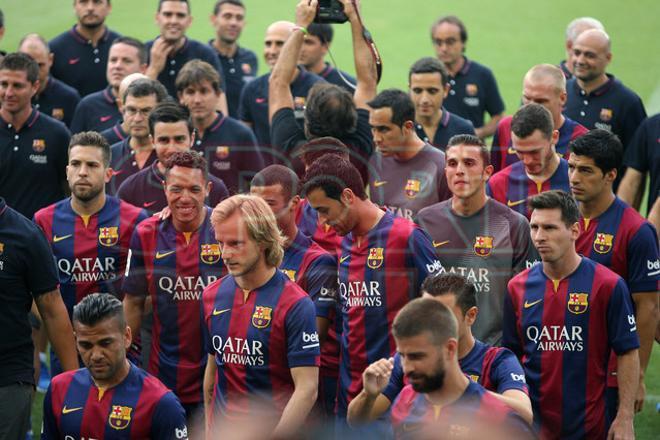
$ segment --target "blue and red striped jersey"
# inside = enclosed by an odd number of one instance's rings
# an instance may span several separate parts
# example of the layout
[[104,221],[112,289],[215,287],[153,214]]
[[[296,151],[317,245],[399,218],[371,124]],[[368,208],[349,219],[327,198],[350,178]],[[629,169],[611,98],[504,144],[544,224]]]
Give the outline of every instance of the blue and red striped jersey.
[[[436,405],[431,402],[426,394],[416,392],[411,385],[406,385],[392,405],[391,414],[391,420],[395,439],[445,438],[442,436],[438,437],[438,433],[446,433],[448,438],[454,437],[463,438],[491,438],[494,431],[502,435],[510,434],[506,438],[533,438],[534,436],[529,425],[510,408],[477,383],[470,381],[462,395],[455,401],[446,405]],[[484,436],[490,432],[491,436]]]
[[136,230],[131,241],[131,254],[129,270],[122,287],[125,294],[152,297],[153,323],[151,353],[147,370],[161,380],[185,404],[202,402],[202,381],[207,358],[203,345],[203,324],[200,313],[200,306],[203,289],[223,275],[225,268],[210,220],[211,209],[206,207],[205,220],[197,231],[188,233],[177,232],[170,219],[162,221],[156,217],[152,217],[140,224]]
[[397,312],[412,299],[419,296],[422,282],[428,275],[440,272],[442,266],[437,258],[429,236],[411,221],[386,212],[378,223],[362,238],[356,240],[351,232],[344,237],[339,256],[339,290],[338,301],[341,308],[343,327],[340,343],[341,349],[338,400],[338,415],[344,416],[349,402],[359,393],[362,387],[362,372],[372,363],[382,358],[387,358],[394,354],[396,347],[391,332],[391,326]]
[[[494,172],[497,172],[520,160],[517,155],[512,143],[511,132],[511,126],[512,116],[506,116],[498,122],[496,131],[493,137],[491,149],[491,158],[490,162],[494,168]],[[555,146],[556,152],[567,160],[570,153],[568,146],[571,141],[588,132],[587,128],[567,117],[566,116],[564,122],[559,129],[559,138]]]
[[266,284],[245,294],[230,274],[204,289],[203,300],[204,339],[207,352],[214,356],[218,368],[215,383],[213,406],[213,413],[232,419],[246,417],[251,410],[251,404],[264,405],[258,409],[273,408],[277,413],[283,410],[294,390],[294,385],[290,369],[300,367],[318,367],[320,354],[314,304],[307,294],[281,271],[277,271]]
[[531,213],[528,209],[527,204],[528,198],[540,193],[551,190],[561,190],[570,193],[570,187],[568,175],[568,162],[561,157],[559,166],[551,177],[547,180],[543,182],[536,182],[529,178],[525,171],[523,162],[519,161],[505,168],[492,176],[487,183],[487,194],[496,200],[506,205],[515,211],[526,216],[529,220]]
[[147,212],[111,196],[106,196],[106,202],[101,210],[88,218],[79,215],[71,208],[71,199],[67,198],[40,210],[35,214],[34,221],[43,231],[50,244],[57,263],[62,297],[70,316],[74,306],[89,294],[97,292],[110,293],[121,298],[121,282],[125,271],[131,237],[138,223],[147,218]]
[[522,272],[510,281],[504,305],[504,318],[503,345],[509,348],[521,359],[529,388],[536,424],[543,438],[605,438],[608,430],[605,414],[606,371],[610,349],[620,355],[639,347],[631,298],[624,281],[609,269],[583,256],[580,265],[570,276],[559,281],[549,279],[543,271],[543,264],[538,264]]
[[308,203],[306,199],[302,199],[299,204],[295,215],[295,219],[297,226],[302,233],[310,237],[315,242],[332,255],[336,256],[341,245],[342,237],[337,234],[335,230],[331,226],[320,222],[317,211]]
[[188,438],[185,412],[175,395],[157,379],[132,364],[127,377],[119,384],[109,389],[97,387],[88,369],[84,368],[74,371],[68,371],[53,378],[44,400],[42,439],[175,439],[179,440]]

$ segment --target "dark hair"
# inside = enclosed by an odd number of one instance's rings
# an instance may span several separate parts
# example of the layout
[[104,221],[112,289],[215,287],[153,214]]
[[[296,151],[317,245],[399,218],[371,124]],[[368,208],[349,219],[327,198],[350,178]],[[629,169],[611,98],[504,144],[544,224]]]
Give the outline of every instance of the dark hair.
[[124,103],[125,103],[127,97],[130,96],[136,98],[146,97],[155,95],[157,103],[165,101],[169,96],[167,91],[163,85],[158,81],[147,78],[141,78],[132,82],[127,88],[122,98]]
[[194,59],[184,64],[184,65],[177,75],[175,82],[176,91],[179,93],[184,91],[188,87],[201,84],[202,81],[208,81],[216,93],[221,92],[220,83],[221,79],[219,74],[215,68],[208,63],[199,59]]
[[2,10],[0,8],[0,28],[3,28],[4,26],[4,14]]
[[317,159],[326,154],[334,154],[345,160],[350,160],[349,148],[341,141],[333,137],[322,137],[313,139],[302,145],[298,151],[298,153],[303,163],[307,166],[311,165]]
[[454,146],[464,145],[465,146],[471,146],[480,148],[480,154],[482,158],[484,168],[490,164],[490,154],[488,148],[483,140],[478,137],[474,135],[466,134],[453,135],[449,140],[445,151]]
[[157,12],[160,12],[161,8],[163,3],[170,1],[176,1],[184,3],[186,3],[188,10],[188,14],[192,13],[191,12],[191,6],[189,1],[187,0],[159,0],[158,5]]
[[138,56],[140,64],[148,64],[148,53],[145,45],[139,40],[135,38],[126,36],[120,36],[113,41],[111,47],[117,44],[124,44],[136,48],[138,52]]
[[30,33],[26,35],[19,41],[18,47],[20,51],[21,46],[28,40],[36,40],[41,44],[48,54],[50,54],[50,47],[48,41],[42,36],[36,33]]
[[154,128],[157,123],[174,123],[182,121],[186,123],[190,134],[192,134],[194,128],[191,120],[189,111],[183,106],[177,103],[168,101],[165,101],[158,104],[149,115],[149,131],[152,136],[154,135]]
[[107,319],[116,318],[121,329],[125,329],[126,325],[122,302],[114,296],[108,293],[93,293],[83,298],[73,309],[72,320],[89,327],[93,326]]
[[449,80],[449,73],[443,62],[437,58],[431,57],[424,57],[415,62],[411,67],[409,71],[409,83],[413,74],[439,73],[441,77],[441,83],[443,87],[447,85]]
[[308,94],[304,115],[305,125],[310,138],[330,136],[341,138],[350,133],[354,132],[357,126],[357,111],[353,98],[349,92],[338,86],[324,82],[317,82],[310,90]]
[[80,132],[73,135],[70,140],[68,149],[69,153],[73,147],[78,146],[94,147],[102,149],[103,163],[106,168],[110,165],[111,157],[111,148],[105,137],[95,131],[86,131],[84,132]]
[[193,150],[188,151],[181,151],[175,153],[168,158],[164,164],[165,166],[165,180],[168,177],[170,170],[176,166],[193,169],[201,169],[205,182],[208,181],[208,176],[207,163],[202,154]]
[[408,121],[415,121],[415,109],[414,104],[409,94],[397,89],[386,89],[378,94],[376,97],[366,104],[373,109],[390,108],[392,112],[391,122],[401,127]]
[[27,80],[32,84],[38,81],[39,75],[39,67],[36,61],[30,56],[24,53],[14,52],[6,55],[0,62],[0,70],[21,71],[26,72]]
[[447,23],[455,25],[459,28],[460,36],[462,43],[466,42],[468,38],[467,30],[463,22],[456,16],[451,15],[441,17],[434,22],[431,28],[431,37],[433,40],[433,35],[436,28],[443,23]]
[[312,23],[307,27],[308,34],[319,38],[320,42],[323,44],[329,45],[332,42],[334,33],[331,25],[324,23]]
[[283,195],[286,201],[291,200],[294,196],[298,194],[299,186],[299,179],[297,175],[293,170],[281,165],[274,164],[267,167],[257,173],[250,182],[250,187],[263,187],[277,185],[277,184],[281,185]]
[[595,164],[604,174],[614,169],[618,169],[623,160],[623,146],[618,136],[606,130],[600,129],[594,129],[568,143],[570,151],[579,156],[585,156],[593,159]]
[[435,300],[428,298],[418,298],[411,301],[402,308],[396,316],[392,325],[392,334],[394,338],[399,339],[415,337],[427,332],[429,333],[434,344],[439,345],[443,344],[450,338],[458,339],[458,325],[455,317],[452,311],[445,305]]
[[430,276],[425,279],[421,287],[421,291],[429,294],[435,297],[442,296],[446,294],[453,294],[456,298],[456,303],[460,308],[464,315],[471,308],[477,306],[477,301],[475,285],[462,276],[457,274],[448,273],[444,273],[434,276]]
[[569,227],[579,221],[580,213],[577,204],[573,197],[569,194],[560,190],[551,190],[533,196],[529,202],[529,206],[531,210],[540,209],[561,209],[561,218],[567,227]]
[[229,4],[241,7],[241,8],[246,9],[245,5],[244,4],[241,0],[218,0],[215,4],[213,11],[213,15],[217,15],[220,11],[221,7],[225,4]]
[[519,108],[513,116],[511,122],[511,131],[519,138],[526,138],[534,133],[538,129],[546,139],[551,139],[554,128],[552,115],[549,110],[542,105],[535,103],[530,103]]
[[363,181],[358,170],[348,160],[341,158],[335,154],[326,154],[312,163],[306,171],[303,187],[303,195],[308,193],[318,188],[322,189],[329,198],[340,201],[343,190],[349,188],[359,199],[366,200],[367,196],[365,190]]

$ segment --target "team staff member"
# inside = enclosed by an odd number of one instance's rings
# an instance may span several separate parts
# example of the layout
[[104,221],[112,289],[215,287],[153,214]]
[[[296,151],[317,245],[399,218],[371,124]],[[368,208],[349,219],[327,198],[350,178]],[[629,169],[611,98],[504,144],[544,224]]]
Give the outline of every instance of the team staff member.
[[131,241],[131,254],[129,270],[122,287],[125,294],[124,305],[127,322],[134,334],[139,334],[146,297],[151,297],[153,312],[153,324],[148,371],[160,379],[182,402],[190,423],[202,415],[202,380],[207,357],[203,347],[200,302],[203,289],[222,276],[225,268],[220,257],[220,248],[215,240],[211,219],[211,209],[203,204],[210,188],[205,160],[196,152],[179,152],[171,156],[166,164],[164,190],[171,216],[163,221],[155,215],[138,225]]
[[267,204],[259,196],[237,195],[222,202],[213,210],[212,221],[216,239],[229,275],[204,289],[202,310],[204,325],[204,336],[208,357],[204,383],[205,406],[211,427],[224,417],[230,420],[250,420],[249,414],[259,410],[259,405],[279,419],[275,428],[268,427],[268,438],[291,438],[298,435],[317,397],[319,354],[319,338],[316,326],[314,305],[308,295],[277,268],[282,260],[284,239],[277,227],[275,216]]
[[67,162],[67,151],[70,135],[68,130],[62,123],[42,114],[31,106],[31,100],[39,88],[39,66],[30,56],[20,53],[14,53],[6,56],[0,63],[0,152],[0,197],[4,197],[8,204],[26,217],[31,218],[38,209],[62,199],[66,185],[65,169]]
[[4,421],[0,426],[0,438],[25,439],[30,422],[31,401],[35,385],[33,362],[34,351],[28,314],[34,301],[54,348],[67,371],[78,368],[71,325],[59,292],[57,272],[49,246],[37,226],[6,204],[5,200],[0,196],[0,300],[3,306],[0,312],[0,324],[3,329],[0,336],[0,416]]
[[39,67],[39,80],[40,84],[39,89],[32,100],[34,107],[41,112],[53,118],[62,121],[68,128],[71,123],[75,109],[80,100],[80,96],[76,90],[50,75],[50,70],[52,66],[54,57],[45,39],[37,34],[28,34],[20,41],[18,51],[30,55],[37,63]]
[[241,93],[244,86],[256,77],[258,69],[258,60],[256,54],[248,48],[240,47],[237,42],[245,26],[246,7],[242,0],[217,0],[211,17],[211,21],[216,33],[215,39],[209,40],[209,45],[216,51],[222,70],[225,85],[228,110],[228,115],[237,119]]
[[208,63],[198,60],[188,61],[178,74],[176,84],[179,101],[190,111],[196,136],[193,148],[207,158],[210,172],[225,183],[230,193],[247,192],[250,180],[255,173],[264,168],[264,161],[256,145],[256,139],[250,129],[236,119],[227,116],[216,110],[218,100],[224,95],[220,87],[220,77],[215,69]]
[[532,102],[520,108],[512,118],[511,127],[513,147],[520,160],[498,172],[488,181],[487,194],[501,203],[526,216],[530,215],[526,202],[530,196],[553,189],[559,189],[569,192],[568,171],[567,161],[556,154],[555,146],[560,133],[554,127],[551,113],[543,106]]
[[[556,153],[567,159],[569,154],[568,143],[588,131],[584,126],[564,116],[562,112],[566,102],[566,81],[561,71],[558,67],[548,64],[541,64],[533,67],[527,72],[523,80],[522,104],[536,103],[542,105],[550,111],[553,121],[553,126],[559,131],[559,136],[555,146]],[[499,121],[492,143],[491,152],[491,162],[495,173],[520,160],[512,145],[511,130],[512,116],[507,116]]]
[[[457,16],[445,16],[438,19],[431,27],[431,37],[437,56],[445,65],[450,75],[449,83],[450,87],[449,93],[444,102],[445,108],[455,114],[472,121],[477,136],[483,139],[494,134],[498,121],[502,118],[504,111],[504,103],[501,97],[494,75],[490,69],[464,56],[468,34],[464,24]],[[483,115],[487,112],[490,116],[490,120],[485,124]]]
[[123,98],[129,85],[134,81],[141,78],[149,78],[142,73],[137,72],[127,75],[119,84],[117,97],[117,106],[122,116],[122,118],[114,124],[116,125],[99,132],[108,142],[111,146],[125,139],[129,136],[127,132],[127,125],[123,119]]
[[[508,349],[489,345],[474,338],[471,329],[477,318],[478,311],[475,285],[462,276],[454,274],[443,274],[427,278],[422,285],[423,297],[434,298],[445,305],[453,312],[458,324],[458,350],[457,355],[461,371],[471,379],[490,391],[499,399],[511,407],[530,424],[533,417],[523,370],[515,355]],[[353,425],[379,417],[387,411],[405,385],[400,353],[398,352],[393,359],[382,359],[370,365],[363,374],[364,390],[350,403],[348,411],[348,420]]]
[[54,57],[54,61],[51,72],[53,76],[76,89],[82,97],[105,88],[108,84],[105,74],[109,51],[114,40],[119,37],[119,34],[111,30],[105,25],[105,21],[112,8],[109,0],[74,0],[73,5],[78,23],[70,30],[62,33],[49,42]]
[[357,170],[352,164],[333,155],[325,155],[314,162],[306,171],[303,193],[312,207],[317,210],[320,218],[344,238],[338,251],[339,289],[338,300],[342,315],[343,329],[340,342],[341,348],[341,358],[337,409],[340,425],[345,422],[347,406],[362,388],[361,375],[368,365],[377,360],[393,354],[393,342],[390,332],[391,323],[395,313],[412,298],[419,296],[419,289],[423,280],[429,275],[440,271],[442,267],[437,259],[429,237],[411,221],[382,210],[367,198],[363,183]]
[[325,60],[325,56],[328,54],[333,38],[334,33],[331,25],[326,23],[313,23],[308,26],[301,52],[300,53],[300,63],[309,71],[321,77],[330,83],[346,89],[351,94],[355,91],[356,82],[355,78],[345,72],[338,70]]
[[[163,183],[165,179],[166,163],[174,153],[190,151],[194,141],[193,131],[194,131],[188,110],[178,104],[163,101],[150,112],[148,121],[150,136],[158,159],[148,167],[131,176],[123,182],[116,195],[121,199],[136,206],[141,207],[152,213],[160,211],[167,206],[167,199],[163,191]],[[214,206],[229,195],[223,181],[209,174],[208,179],[210,185],[207,202],[209,206]]]
[[130,37],[119,37],[113,43],[109,51],[106,74],[109,85],[104,89],[95,92],[83,98],[76,109],[71,126],[72,133],[92,130],[101,131],[111,128],[121,121],[119,88],[122,81],[125,77],[133,73],[144,73],[146,68],[146,54],[145,46],[139,41]]
[[370,199],[375,203],[386,208],[396,215],[413,220],[420,209],[450,197],[445,176],[445,154],[419,138],[415,130],[415,107],[412,100],[404,91],[389,89],[381,92],[372,100],[367,103],[371,108],[369,119],[376,151],[369,161],[369,181]]
[[[622,156],[622,146],[616,135],[604,130],[595,129],[570,144],[569,175],[571,190],[576,200],[580,202],[580,236],[575,244],[577,252],[609,268],[625,280],[635,305],[635,315],[640,343],[640,386],[637,393],[636,406],[637,411],[641,410],[645,394],[644,376],[650,357],[658,316],[658,291],[660,275],[656,268],[660,266],[657,234],[654,227],[646,221],[632,208],[614,195],[612,187]],[[608,390],[609,410],[612,415],[616,413],[616,360],[613,356],[609,364]]]
[[[635,395],[639,381],[639,345],[632,303],[625,282],[608,268],[576,253],[575,243],[579,236],[579,211],[576,203],[568,193],[553,190],[533,197],[529,203],[533,210],[530,225],[532,239],[543,261],[510,280],[505,300],[503,345],[511,349],[522,361],[533,407],[536,425],[542,438],[633,438],[633,418]],[[607,379],[607,362],[612,348],[617,355],[620,402],[617,415],[610,427],[606,417],[605,391]]]
[[[121,298],[121,282],[125,270],[130,240],[136,225],[147,217],[146,212],[111,196],[106,196],[105,185],[111,176],[110,159],[110,148],[104,138],[95,132],[83,132],[73,136],[69,145],[68,155],[67,176],[71,197],[44,208],[35,214],[34,221],[42,230],[51,247],[58,266],[60,284],[63,300],[71,317],[74,305],[93,292],[107,292]],[[61,370],[58,359],[51,353],[51,375],[55,377]]]
[[590,29],[599,29],[605,31],[604,27],[600,21],[591,17],[583,17],[572,20],[567,26],[565,34],[565,41],[566,59],[559,63],[559,67],[567,80],[573,78],[573,45],[578,36],[583,32]]
[[474,324],[472,330],[477,338],[489,344],[500,345],[502,333],[502,308],[507,284],[511,277],[534,264],[537,255],[529,236],[527,218],[486,195],[486,184],[492,173],[492,167],[488,162],[488,152],[485,143],[475,136],[464,135],[452,138],[447,149],[447,164],[445,169],[449,188],[452,194],[451,199],[425,208],[418,213],[417,222],[431,237],[439,260],[446,271],[464,276],[475,285],[480,313],[479,319]]
[[122,439],[147,438],[169,440],[188,438],[185,413],[176,396],[157,379],[129,362],[126,355],[132,340],[131,329],[126,324],[121,302],[111,294],[95,293],[85,298],[74,308],[73,317],[77,349],[86,367],[75,371],[71,371],[54,378],[44,399],[42,439],[99,438],[115,438]]

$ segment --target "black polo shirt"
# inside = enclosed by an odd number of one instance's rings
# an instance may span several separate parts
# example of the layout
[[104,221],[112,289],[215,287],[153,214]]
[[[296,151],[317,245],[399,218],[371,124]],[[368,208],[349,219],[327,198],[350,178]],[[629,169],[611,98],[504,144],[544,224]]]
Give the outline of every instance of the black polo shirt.
[[[177,97],[175,82],[177,76],[179,72],[186,63],[191,60],[198,59],[206,62],[212,65],[218,72],[222,79],[222,68],[215,51],[208,46],[195,40],[190,39],[186,37],[184,45],[175,53],[167,58],[165,65],[157,78],[165,87],[170,95],[175,98]],[[152,40],[146,43],[146,49],[149,54],[155,40]]]
[[660,114],[656,114],[642,122],[625,154],[624,161],[625,166],[650,175],[650,185],[648,199],[648,209],[650,210],[658,197],[660,197]]
[[83,98],[77,106],[71,125],[71,132],[75,134],[84,131],[94,131],[101,132],[112,127],[123,119],[119,111],[114,93],[110,85],[104,89]]
[[65,195],[63,190],[66,180],[66,167],[68,160],[68,147],[70,135],[65,125],[33,109],[27,121],[19,131],[0,117],[0,197],[4,198],[11,207],[30,219],[37,210],[61,200]]
[[563,60],[559,63],[558,67],[562,70],[562,72],[567,80],[572,78],[574,76],[573,75],[568,68],[568,66],[566,60]]
[[121,35],[106,28],[106,32],[95,47],[76,31],[75,24],[72,29],[63,33],[51,40],[49,44],[51,51],[54,55],[54,62],[51,70],[51,74],[77,90],[82,97],[103,89],[107,86],[106,71],[109,51],[113,41]]
[[[252,124],[255,135],[260,146],[271,146],[270,125],[268,119],[269,72],[257,78],[245,86],[241,95],[238,119]],[[303,69],[299,69],[299,73],[295,80],[291,83],[290,89],[294,100],[294,105],[298,116],[302,118],[308,92],[315,83],[323,80],[322,78]],[[269,158],[265,158],[269,164]]]
[[443,104],[449,111],[471,121],[476,129],[484,125],[484,112],[492,116],[504,112],[505,106],[499,91],[494,75],[490,69],[464,56],[465,62],[463,67],[454,77],[450,77],[450,89],[448,95]]
[[34,96],[32,100],[34,107],[42,113],[61,121],[68,127],[70,127],[76,107],[81,99],[77,90],[67,85],[61,81],[49,75],[46,87],[40,94]]
[[155,150],[153,150],[142,168],[138,167],[137,163],[134,159],[135,152],[130,145],[130,135],[124,139],[116,143],[111,146],[111,161],[110,166],[113,172],[110,182],[106,184],[106,192],[111,195],[115,195],[123,182],[133,175],[139,172],[143,169],[147,168],[157,160]]
[[8,206],[4,200],[0,197],[0,301],[2,308],[0,315],[0,377],[0,387],[22,382],[34,385],[33,354],[34,350],[28,316],[33,300],[45,293],[55,290],[58,286],[58,277],[54,259],[49,245],[40,229],[32,222]]
[[240,101],[240,96],[243,88],[246,84],[255,79],[258,69],[258,59],[254,52],[245,48],[239,47],[232,57],[228,57],[221,54],[214,48],[212,44],[214,40],[210,40],[209,45],[217,55],[222,69],[221,75],[225,85],[227,104],[228,104],[229,116],[237,118]]
[[[135,206],[145,209],[151,214],[161,211],[167,204],[163,186],[164,176],[158,169],[156,161],[150,166],[131,176],[122,183],[117,193],[117,197]],[[226,187],[223,182],[209,173],[209,181],[213,183],[210,193],[205,202],[209,206],[214,207],[221,201],[228,197],[228,192]]]
[[472,122],[459,116],[453,114],[445,109],[443,109],[442,116],[438,124],[433,140],[430,140],[423,128],[421,124],[416,124],[416,131],[418,136],[424,141],[440,149],[444,152],[450,138],[455,135],[464,134],[469,134],[474,135],[475,133]]
[[124,130],[122,126],[122,122],[121,120],[113,126],[100,132],[101,135],[105,138],[109,145],[113,145],[122,141],[128,138],[130,136]]
[[[352,96],[355,92],[356,80],[353,76],[343,71],[340,71],[328,63],[326,61],[325,66],[323,71],[318,74],[328,82],[343,88],[348,91]],[[350,83],[353,87],[350,86],[344,81],[340,75],[340,73]]]

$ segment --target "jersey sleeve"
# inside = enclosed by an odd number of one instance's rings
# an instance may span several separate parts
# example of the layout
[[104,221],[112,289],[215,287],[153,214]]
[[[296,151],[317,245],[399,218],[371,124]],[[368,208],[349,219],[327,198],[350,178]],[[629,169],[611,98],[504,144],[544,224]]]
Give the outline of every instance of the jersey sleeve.
[[503,346],[509,349],[520,359],[523,353],[523,349],[518,332],[517,325],[517,319],[515,307],[513,303],[511,292],[511,283],[510,281],[504,298],[503,313],[503,321],[502,346]]
[[623,116],[621,137],[621,141],[625,149],[629,148],[636,132],[642,122],[647,116],[641,99],[636,94],[629,99],[630,103],[623,112]]
[[320,342],[316,325],[316,315],[314,305],[310,298],[304,297],[291,307],[286,316],[287,352],[288,367],[291,368],[307,366],[320,366]]
[[511,240],[513,247],[513,274],[516,274],[530,267],[540,260],[538,253],[532,242],[530,232],[529,223],[525,217],[516,215],[517,223],[512,223],[510,228]]
[[490,375],[491,383],[496,386],[497,393],[501,394],[505,391],[510,390],[519,390],[528,393],[528,388],[525,379],[524,370],[512,351],[506,348],[501,348],[491,368]]
[[645,122],[643,122],[637,130],[631,142],[627,147],[625,151],[624,161],[624,165],[635,169],[643,173],[648,171],[650,164],[648,150],[649,146],[655,144],[655,139],[649,139],[649,130],[650,126],[648,118]]
[[251,84],[246,85],[241,92],[239,100],[239,106],[237,114],[239,120],[250,123],[254,123],[254,119],[250,107],[251,95],[253,87],[251,87]]
[[389,382],[385,389],[382,393],[392,404],[404,387],[404,375],[400,355],[397,351],[393,358],[393,370],[392,370]]
[[52,386],[48,388],[48,389],[43,401],[43,412],[42,427],[41,440],[53,440],[61,438],[55,416],[52,407]]
[[160,399],[153,414],[151,424],[151,439],[174,440],[188,440],[188,435],[186,421],[186,414],[180,402],[172,392],[168,391]]
[[419,227],[415,227],[412,232],[409,238],[408,247],[409,257],[412,265],[415,269],[417,275],[415,281],[415,291],[419,293],[422,284],[426,277],[439,273],[443,267],[438,259],[435,251],[432,245],[432,241],[427,233]]
[[30,276],[26,277],[26,284],[34,297],[57,289],[59,282],[58,274],[53,254],[50,246],[39,227],[34,226],[31,234],[32,238],[28,240],[29,245],[26,248],[26,259],[25,263],[27,268],[39,268],[39,270],[30,270]]
[[337,284],[338,280],[336,260],[330,254],[323,254],[309,265],[307,272],[307,281],[306,285],[308,294],[314,303],[316,310],[316,316],[328,318],[331,309],[335,307],[337,290]]
[[122,286],[122,293],[130,295],[147,297],[148,291],[146,272],[144,261],[144,254],[138,228],[136,228],[131,238],[126,273]]
[[636,233],[628,245],[628,257],[629,255],[627,284],[631,294],[639,292],[657,292],[660,279],[660,266],[658,237],[654,227],[650,224],[645,222]]
[[639,341],[637,333],[637,329],[631,297],[623,279],[619,279],[611,294],[607,307],[607,319],[608,337],[609,343],[617,355],[625,354],[625,352],[639,348]]

